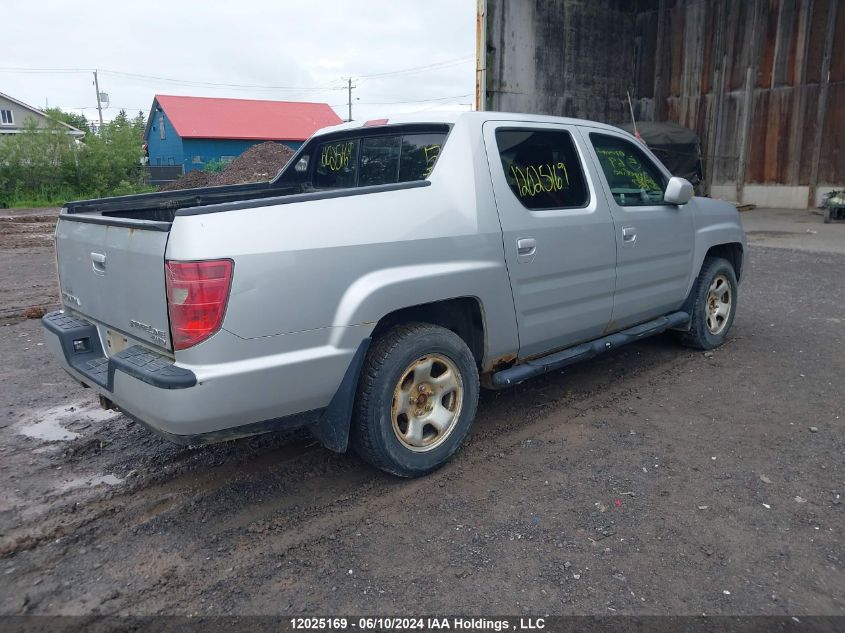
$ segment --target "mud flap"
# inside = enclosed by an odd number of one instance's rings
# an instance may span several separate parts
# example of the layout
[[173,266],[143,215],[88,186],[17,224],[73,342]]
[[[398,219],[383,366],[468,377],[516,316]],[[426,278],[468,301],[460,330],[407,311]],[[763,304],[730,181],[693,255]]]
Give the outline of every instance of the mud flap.
[[694,281],[691,288],[680,309],[681,312],[687,313],[690,317],[687,321],[682,323],[679,325],[669,328],[674,331],[687,332],[691,329],[693,309],[700,282],[700,273]]
[[348,446],[352,415],[359,377],[372,339],[368,337],[362,340],[345,374],[339,387],[327,408],[316,422],[308,427],[311,432],[320,443],[329,450],[340,453],[345,452]]

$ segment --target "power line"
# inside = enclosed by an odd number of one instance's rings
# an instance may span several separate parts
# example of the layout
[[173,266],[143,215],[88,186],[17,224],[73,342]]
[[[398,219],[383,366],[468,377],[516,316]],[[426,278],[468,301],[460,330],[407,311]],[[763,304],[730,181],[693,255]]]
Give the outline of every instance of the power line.
[[[109,75],[113,77],[148,82],[163,82],[192,87],[223,88],[235,90],[271,90],[298,91],[294,94],[287,95],[288,98],[304,98],[324,91],[347,90],[348,94],[347,103],[330,106],[339,107],[345,104],[351,111],[351,86],[352,78],[337,78],[324,84],[309,87],[297,86],[227,83],[185,79],[105,69],[99,69],[99,73]],[[439,70],[474,60],[475,56],[466,56],[413,67],[357,76],[358,83],[371,79],[380,79]],[[79,68],[36,68],[0,66],[0,72],[30,74],[67,74],[90,73],[93,69]],[[456,95],[452,96],[415,100],[407,100],[376,102],[358,102],[362,105],[398,105],[416,103],[433,103],[466,97],[472,95]],[[147,106],[138,108],[120,108],[128,111],[135,110],[147,111]],[[69,109],[78,110],[98,109],[95,107],[86,106]],[[117,108],[112,106],[105,109]]]
[[[219,87],[236,89],[285,90],[310,91],[328,89],[344,89],[346,86],[331,86],[341,79],[335,79],[324,84],[312,86],[293,86],[250,84],[243,84],[185,79],[119,71],[107,69],[99,69],[99,73],[142,81],[157,81],[199,87]],[[94,69],[72,68],[36,68],[14,67],[0,67],[0,72],[30,74],[60,74],[91,73]]]
[[18,73],[27,74],[35,74],[39,73],[50,74],[60,74],[83,73],[87,73],[92,72],[92,69],[57,68],[36,68],[14,67],[0,67],[0,72]]
[[410,74],[432,70],[438,70],[450,66],[465,63],[471,60],[475,60],[475,56],[465,56],[465,57],[442,61],[415,67],[366,75],[359,75],[357,79],[361,80],[379,78],[399,75]]
[[440,101],[446,101],[452,99],[462,98],[472,96],[473,92],[468,94],[456,95],[452,96],[415,100],[392,101],[384,102],[360,102],[361,105],[390,105],[399,104],[420,103],[424,103]]
[[[296,86],[230,83],[178,78],[106,69],[99,69],[99,73],[142,81],[153,81],[164,82],[196,87],[216,87],[249,90],[294,90],[301,91],[330,90],[338,90],[348,88],[344,85],[332,85],[344,79],[336,79],[324,84],[312,86]],[[425,65],[370,74],[359,75],[358,80],[382,78],[431,71],[440,69],[474,60],[475,56],[466,56],[459,58],[441,61]],[[10,67],[0,67],[0,72],[32,74],[67,74],[91,72],[95,69],[77,68],[44,68]]]
[[196,87],[217,87],[241,90],[287,90],[304,91],[342,89],[346,86],[331,86],[339,80],[335,79],[325,84],[313,86],[293,86],[246,84],[240,84],[191,80],[124,72],[120,71],[103,70],[99,72],[113,76],[141,81],[156,81]]

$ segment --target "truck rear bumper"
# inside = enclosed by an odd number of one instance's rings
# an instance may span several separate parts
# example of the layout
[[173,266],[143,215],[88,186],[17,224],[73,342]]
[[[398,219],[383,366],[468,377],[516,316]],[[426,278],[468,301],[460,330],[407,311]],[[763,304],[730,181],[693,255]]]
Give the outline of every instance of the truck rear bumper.
[[[267,394],[267,390],[261,389],[258,397],[250,398],[250,376],[231,374],[202,380],[189,368],[179,366],[169,357],[157,354],[142,346],[135,345],[108,357],[104,354],[96,325],[62,311],[46,314],[42,319],[46,345],[74,379],[111,401],[124,413],[171,441],[182,444],[205,444],[275,430],[297,428],[315,423],[325,405],[314,407],[307,403],[287,402],[287,411],[278,402],[277,390],[275,407],[262,400],[261,395]],[[266,377],[277,385],[285,385],[284,377],[303,369],[289,365],[274,368]]]
[[[154,353],[139,345],[134,345],[108,358],[104,354],[95,325],[59,310],[46,315],[41,319],[45,330],[55,336],[55,341],[48,341],[48,346],[76,372],[84,376],[90,381],[110,392],[114,391],[115,374],[118,369],[143,382],[162,389],[183,389],[195,386],[197,382],[196,377],[192,371],[177,366],[167,357]],[[49,343],[59,343],[57,349]]]

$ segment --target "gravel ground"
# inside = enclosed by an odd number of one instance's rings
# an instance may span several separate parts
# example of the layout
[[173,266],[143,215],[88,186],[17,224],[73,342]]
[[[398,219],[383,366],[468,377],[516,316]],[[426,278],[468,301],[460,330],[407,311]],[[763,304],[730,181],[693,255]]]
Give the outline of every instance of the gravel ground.
[[[470,442],[447,467],[424,479],[403,482],[373,470],[351,455],[335,455],[319,447],[305,432],[248,439],[199,449],[172,446],[118,414],[97,409],[91,394],[68,379],[45,350],[37,319],[0,323],[0,614],[430,614],[434,613],[671,614],[845,614],[845,539],[843,535],[845,376],[845,256],[754,247],[740,293],[740,306],[732,335],[723,348],[706,354],[677,347],[669,336],[660,336],[501,393],[484,392]],[[0,249],[2,306],[28,303],[53,269],[51,248]]]
[[56,265],[52,245],[58,208],[24,209],[0,210],[0,325],[16,322],[28,316],[36,316],[45,309],[59,304],[59,296],[56,278]]

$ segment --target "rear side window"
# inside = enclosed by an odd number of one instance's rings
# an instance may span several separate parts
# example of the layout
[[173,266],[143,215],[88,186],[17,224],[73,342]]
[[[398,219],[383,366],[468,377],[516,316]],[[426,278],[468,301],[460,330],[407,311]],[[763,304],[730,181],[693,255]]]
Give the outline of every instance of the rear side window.
[[[429,177],[435,165],[446,137],[445,132],[373,135],[329,141],[317,145],[312,155],[315,162],[312,184],[318,189],[346,188],[400,183],[424,180]],[[307,170],[307,160],[301,171]]]
[[663,198],[667,183],[663,174],[654,163],[635,143],[613,136],[591,133],[590,138],[615,201],[621,206],[651,206],[664,204]]
[[402,137],[401,152],[401,159],[399,165],[399,182],[406,182],[425,179],[429,177],[440,154],[441,149],[446,137],[446,133],[431,133],[427,134],[410,134]]
[[362,146],[360,172],[358,186],[364,186],[385,184],[398,182],[398,174],[401,149],[401,136],[389,136],[387,137],[372,137],[361,139]]
[[513,129],[498,129],[496,133],[496,140],[506,180],[512,192],[526,208],[533,210],[580,207],[587,206],[589,195],[585,179],[571,135],[565,131]]
[[358,153],[360,142],[359,138],[331,141],[318,145],[314,154],[316,165],[314,170],[313,185],[317,188],[346,188],[356,186],[358,167]]

